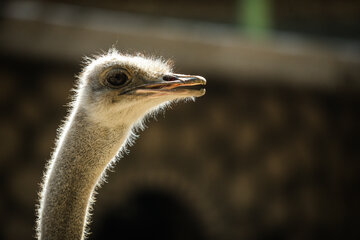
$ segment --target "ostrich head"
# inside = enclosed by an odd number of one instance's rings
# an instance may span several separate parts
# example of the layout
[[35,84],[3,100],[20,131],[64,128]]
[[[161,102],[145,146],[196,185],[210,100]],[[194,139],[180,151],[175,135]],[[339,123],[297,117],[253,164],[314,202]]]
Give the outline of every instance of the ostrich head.
[[[108,53],[95,59],[89,59],[87,65],[82,73],[81,72],[76,103],[81,106],[88,116],[93,120],[104,125],[115,126],[121,122],[135,122],[143,116],[174,100],[185,99],[192,99],[204,95],[206,90],[202,87],[207,83],[203,77],[190,75],[176,74],[172,72],[172,67],[170,63],[161,59],[147,58],[140,56],[120,55],[116,50],[112,50]],[[121,121],[118,120],[121,115]]]
[[[131,143],[133,137],[132,130],[134,126],[141,126],[141,120],[147,114],[172,101],[182,99],[190,99],[204,95],[205,90],[201,88],[207,82],[203,77],[178,74],[174,74],[170,64],[160,59],[149,58],[119,54],[116,50],[112,50],[107,53],[94,59],[89,59],[83,71],[80,75],[75,98],[73,102],[71,111],[63,127],[60,128],[56,148],[49,163],[47,172],[45,176],[38,214],[38,239],[84,239],[85,229],[91,206],[95,188],[100,185],[104,178],[106,169],[114,163],[116,154],[126,149],[126,143]],[[201,87],[196,90],[192,87]]]

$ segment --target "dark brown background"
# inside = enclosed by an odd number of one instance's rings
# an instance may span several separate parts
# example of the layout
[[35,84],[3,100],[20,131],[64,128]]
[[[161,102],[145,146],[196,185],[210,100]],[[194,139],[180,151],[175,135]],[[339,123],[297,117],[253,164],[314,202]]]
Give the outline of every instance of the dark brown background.
[[[335,69],[324,69],[320,84],[316,75],[301,82],[304,61],[298,61],[299,74],[273,74],[253,73],[235,74],[236,69],[223,74],[224,68],[193,67],[189,66],[172,52],[163,52],[175,60],[178,72],[201,74],[208,79],[207,94],[194,103],[178,104],[148,123],[128,155],[119,161],[113,172],[109,173],[108,182],[99,190],[91,225],[91,239],[333,239],[359,239],[359,231],[359,134],[360,106],[359,83],[359,1],[285,1],[275,0],[271,2],[272,21],[270,30],[275,38],[285,32],[295,34],[301,41],[316,42],[315,47],[329,45],[318,64],[335,60]],[[37,36],[49,36],[60,30],[59,36],[68,37],[66,32],[55,28],[54,32],[45,32],[51,24],[11,18],[7,13],[10,2],[5,2],[0,28],[0,105],[2,114],[0,120],[0,239],[32,239],[34,235],[35,206],[43,169],[53,147],[57,127],[66,114],[66,107],[74,81],[74,75],[79,73],[82,55],[78,55],[72,41],[65,42],[67,48],[58,48],[40,37],[38,41],[26,42]],[[232,30],[244,27],[237,19],[236,7],[243,1],[157,1],[65,1],[72,6],[91,7],[94,11],[113,10],[154,18],[171,17],[181,20],[226,24]],[[93,44],[93,48],[81,49],[83,54],[91,54],[110,46]],[[340,62],[336,54],[342,54],[345,48],[351,56],[351,61]],[[260,39],[260,56],[256,55],[259,61],[268,57]],[[305,53],[295,51],[291,61],[297,61]],[[163,53],[161,49],[152,49],[151,53]],[[55,5],[61,1],[45,1]],[[120,39],[108,38],[113,43]],[[179,44],[179,50],[188,46]],[[283,64],[282,68],[287,70],[288,64]],[[24,37],[17,37],[21,30]],[[130,51],[142,51],[141,47]],[[269,57],[271,62],[279,59]],[[81,34],[82,28],[75,31]]]

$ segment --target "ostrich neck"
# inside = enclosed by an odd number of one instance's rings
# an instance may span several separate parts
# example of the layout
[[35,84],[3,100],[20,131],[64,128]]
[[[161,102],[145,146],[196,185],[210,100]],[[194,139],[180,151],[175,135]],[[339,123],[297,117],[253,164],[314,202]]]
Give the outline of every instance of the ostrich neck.
[[131,125],[125,124],[114,129],[105,128],[90,122],[83,112],[74,110],[73,116],[67,126],[63,131],[54,155],[51,161],[45,180],[40,209],[40,218],[39,223],[40,239],[45,240],[78,240],[83,239],[86,225],[87,217],[93,193],[96,186],[109,163],[113,158],[124,143],[129,133]]

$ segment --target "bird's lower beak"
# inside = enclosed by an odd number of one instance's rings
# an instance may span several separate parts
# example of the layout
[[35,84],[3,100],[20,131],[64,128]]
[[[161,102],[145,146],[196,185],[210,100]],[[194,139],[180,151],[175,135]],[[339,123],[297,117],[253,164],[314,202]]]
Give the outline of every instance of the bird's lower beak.
[[150,94],[152,93],[158,95],[173,95],[171,94],[177,95],[192,96],[199,97],[204,95],[205,93],[204,85],[206,85],[206,79],[200,76],[190,75],[176,74],[170,73],[172,74],[167,74],[163,76],[156,82],[147,84],[136,90],[137,93],[145,93]]

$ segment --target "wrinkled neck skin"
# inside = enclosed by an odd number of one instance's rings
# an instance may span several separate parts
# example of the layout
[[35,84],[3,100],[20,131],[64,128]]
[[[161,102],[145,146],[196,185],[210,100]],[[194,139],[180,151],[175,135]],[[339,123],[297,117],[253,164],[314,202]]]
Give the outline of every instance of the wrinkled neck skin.
[[87,219],[92,197],[96,187],[101,180],[102,175],[111,161],[117,153],[123,147],[131,133],[131,123],[124,123],[111,128],[91,121],[84,111],[74,109],[60,136],[53,158],[50,161],[45,177],[43,189],[41,196],[38,226],[38,239],[43,240],[77,240],[84,239]]

